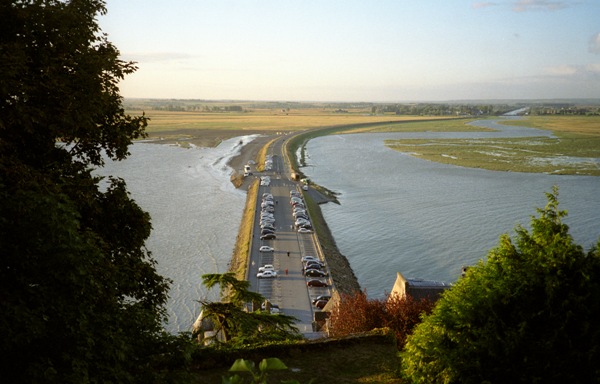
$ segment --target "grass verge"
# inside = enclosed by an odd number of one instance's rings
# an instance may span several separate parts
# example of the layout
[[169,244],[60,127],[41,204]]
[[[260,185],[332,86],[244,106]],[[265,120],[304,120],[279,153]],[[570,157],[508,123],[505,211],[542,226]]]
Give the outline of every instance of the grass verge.
[[245,207],[243,212],[239,230],[231,261],[230,263],[229,272],[235,272],[237,280],[247,280],[246,274],[248,267],[248,260],[250,253],[250,249],[252,242],[254,218],[255,214],[255,202],[257,202],[259,186],[258,180],[255,180],[248,189],[247,194]]

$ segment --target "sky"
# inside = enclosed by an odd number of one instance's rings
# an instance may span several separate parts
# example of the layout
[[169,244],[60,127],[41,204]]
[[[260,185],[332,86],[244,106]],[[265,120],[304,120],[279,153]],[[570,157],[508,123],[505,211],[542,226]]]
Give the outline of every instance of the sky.
[[138,70],[119,84],[123,97],[225,100],[387,102],[508,99],[600,98],[600,0],[516,0],[512,1],[420,0],[106,0],[108,13],[98,18],[101,29],[120,51],[122,60],[137,62]]

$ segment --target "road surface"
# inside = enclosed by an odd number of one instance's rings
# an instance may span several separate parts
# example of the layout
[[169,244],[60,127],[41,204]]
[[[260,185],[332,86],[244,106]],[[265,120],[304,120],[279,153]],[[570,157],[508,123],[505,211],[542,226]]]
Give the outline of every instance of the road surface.
[[[283,137],[272,144],[270,153],[273,159],[273,169],[259,173],[254,172],[252,177],[270,176],[270,185],[260,185],[255,207],[256,211],[248,275],[252,291],[258,292],[272,303],[277,305],[284,314],[292,316],[298,319],[296,325],[301,332],[307,336],[314,336],[313,331],[314,311],[320,311],[312,306],[312,299],[320,295],[330,295],[330,288],[307,287],[306,283],[308,279],[303,275],[301,257],[307,255],[311,255],[322,259],[314,233],[298,233],[294,227],[294,219],[290,202],[290,190],[300,190],[301,185],[291,179],[291,175],[282,151],[283,142],[287,138]],[[260,216],[263,193],[270,193],[276,202],[274,211],[276,234],[277,238],[272,240],[260,240]],[[256,276],[258,268],[266,264],[273,264],[278,274],[277,278],[259,279]],[[275,252],[258,252],[261,245],[267,245],[274,248]],[[328,284],[332,284],[330,278],[320,278]]]

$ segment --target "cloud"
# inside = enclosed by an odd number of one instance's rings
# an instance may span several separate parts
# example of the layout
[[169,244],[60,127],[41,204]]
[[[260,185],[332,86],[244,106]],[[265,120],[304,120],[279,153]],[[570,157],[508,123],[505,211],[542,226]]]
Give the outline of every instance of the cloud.
[[600,63],[592,63],[594,64],[580,65],[571,65],[567,64],[549,67],[544,68],[543,71],[546,77],[563,78],[588,78],[593,77],[597,78],[600,73]]
[[498,6],[498,3],[492,2],[476,2],[472,4],[472,7],[475,9],[481,9],[496,6]]
[[591,53],[600,54],[600,32],[590,38],[589,45],[589,50]]
[[513,11],[517,12],[534,11],[553,11],[562,9],[570,7],[572,4],[572,2],[566,1],[539,0],[519,0],[513,3]]
[[576,74],[579,70],[577,66],[569,65],[560,65],[558,66],[548,67],[544,68],[544,72],[549,75],[556,76],[570,76]]

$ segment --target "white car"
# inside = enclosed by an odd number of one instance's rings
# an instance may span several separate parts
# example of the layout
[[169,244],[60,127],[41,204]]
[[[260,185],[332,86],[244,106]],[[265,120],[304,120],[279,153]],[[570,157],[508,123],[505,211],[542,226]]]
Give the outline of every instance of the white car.
[[[279,306],[275,304],[269,302],[270,306],[270,313],[273,314],[279,314],[280,312]],[[264,301],[261,305],[261,309],[264,310],[266,310],[266,304]]]
[[261,246],[259,250],[261,252],[274,252],[274,248],[269,246]]
[[305,219],[300,219],[300,218],[295,221],[295,225],[296,227],[300,227],[306,225],[310,225],[310,221],[309,221]]
[[319,259],[314,256],[308,255],[304,256],[303,256],[301,260],[304,263],[310,260],[320,261],[319,260]]
[[275,271],[269,270],[265,270],[264,272],[260,272],[257,274],[257,278],[273,278],[277,277],[277,273]]
[[274,271],[274,265],[270,264],[267,264],[262,267],[261,267],[257,270],[260,272],[270,271]]
[[302,228],[302,227],[298,229],[298,233],[312,233],[312,230],[306,228]]

